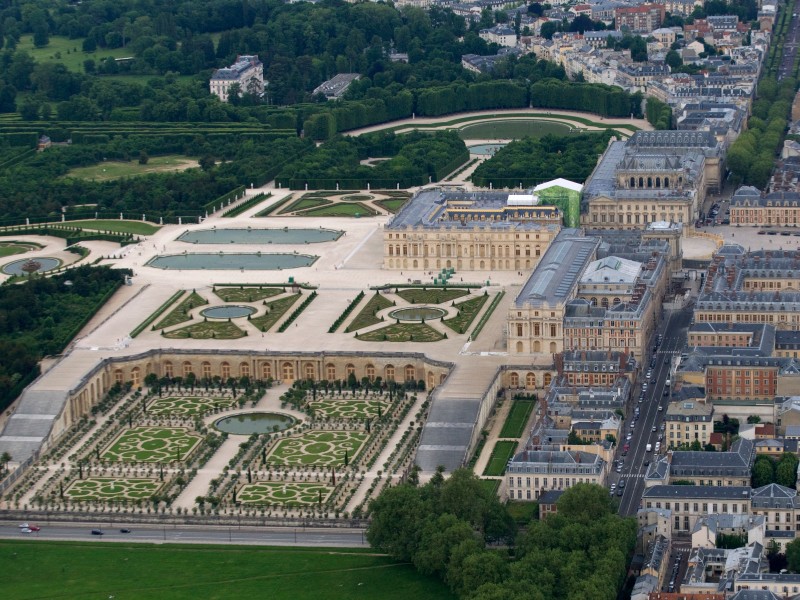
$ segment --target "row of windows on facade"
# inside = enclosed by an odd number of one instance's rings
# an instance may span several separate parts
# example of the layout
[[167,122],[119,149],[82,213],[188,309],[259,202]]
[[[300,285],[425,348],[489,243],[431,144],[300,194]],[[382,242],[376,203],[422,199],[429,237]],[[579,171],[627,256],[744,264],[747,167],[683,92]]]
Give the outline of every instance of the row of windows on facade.
[[[182,363],[181,373],[184,378],[192,374],[199,375],[203,378],[213,378],[215,375],[209,362],[203,362],[200,366],[200,372],[195,374],[193,365],[189,360]],[[295,370],[294,363],[287,361],[281,364],[279,368],[283,379],[290,380],[295,379]],[[233,376],[232,365],[226,362],[220,364],[219,375],[224,381]],[[240,362],[238,370],[238,377],[252,377],[251,366],[249,362]],[[306,363],[304,367],[304,374],[307,379],[317,379],[316,365],[312,363]],[[332,381],[337,379],[337,369],[335,365],[330,363],[325,366],[325,378]],[[405,365],[404,369],[405,381],[416,381],[416,367],[412,365]],[[168,361],[163,364],[163,373],[165,377],[174,378],[176,374],[176,366]],[[272,364],[262,362],[260,376],[264,379],[273,378]],[[386,365],[383,370],[383,378],[388,381],[395,380],[396,370],[393,365]],[[138,367],[133,367],[130,378],[134,385],[140,385],[142,378],[142,370]],[[364,376],[373,381],[379,374],[374,365],[368,364],[364,369]],[[351,364],[347,364],[344,369],[344,378],[348,378],[351,374],[356,375],[356,367]],[[121,368],[114,371],[114,381],[121,383],[125,381],[125,375]]]
[[[478,254],[473,254],[473,246],[463,246],[459,255],[449,244],[443,245],[441,254],[437,252],[438,246],[432,246],[428,247],[427,254],[420,253],[416,245],[411,245],[410,252],[408,245],[388,245],[388,256],[435,257],[439,256],[446,257],[470,257],[487,258],[491,257],[500,258],[504,257],[509,258],[512,256],[510,246],[503,247],[499,246],[494,247],[495,253],[487,253],[485,246],[478,246]],[[515,247],[513,256],[519,257],[522,256],[520,247]],[[541,257],[541,249],[537,246],[534,250],[534,257]],[[531,257],[531,250],[529,246],[525,248],[524,256]]]
[[683,214],[668,213],[662,213],[660,219],[658,219],[656,213],[652,213],[652,219],[648,219],[648,214],[639,215],[638,213],[634,215],[629,214],[625,215],[621,214],[616,214],[616,220],[614,214],[602,214],[592,213],[592,220],[594,223],[645,224],[658,221],[666,221],[683,223]]
[[[565,489],[580,483],[594,483],[594,479],[579,477],[566,478],[560,477],[552,477],[552,484],[555,489]],[[539,486],[540,478],[525,477],[525,488],[531,488],[531,480],[535,489],[548,489],[549,478],[542,478],[542,487]],[[523,477],[516,477],[516,487],[515,484],[515,477],[509,477],[509,487],[523,488],[522,481]],[[585,474],[592,474],[592,471],[584,471]]]
[[[388,239],[407,239],[407,233],[394,233],[396,234],[388,233]],[[479,239],[475,239],[470,236],[469,239],[472,241],[482,241],[487,243],[495,241],[495,236]],[[509,233],[499,239],[508,240],[512,239]],[[524,234],[524,240],[531,240],[531,234]],[[518,240],[522,239],[520,234],[514,234],[514,239]],[[534,234],[534,240],[540,240],[540,234]],[[418,236],[411,235],[408,239],[416,239]],[[460,239],[468,239],[466,235]],[[437,239],[440,234],[436,233]]]
[[[681,504],[683,507],[683,512],[688,512],[698,513],[702,504],[702,514],[715,514],[719,513],[718,507],[721,507],[721,513],[728,513],[729,503],[699,503],[697,502],[691,503],[692,511],[690,511],[690,502],[663,502],[663,508],[668,510],[681,511]],[[650,508],[662,509],[662,502],[658,501],[654,502],[648,500],[645,507]],[[739,513],[739,504],[734,503],[730,505],[732,508],[732,513]],[[742,513],[746,513],[746,504],[741,504]],[[716,484],[721,487],[721,480]],[[709,513],[709,507],[711,507],[711,512]]]

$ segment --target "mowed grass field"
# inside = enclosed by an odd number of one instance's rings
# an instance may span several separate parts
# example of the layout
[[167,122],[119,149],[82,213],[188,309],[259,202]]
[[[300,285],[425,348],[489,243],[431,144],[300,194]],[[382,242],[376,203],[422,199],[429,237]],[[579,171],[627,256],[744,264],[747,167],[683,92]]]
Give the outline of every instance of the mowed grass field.
[[522,436],[526,424],[535,404],[534,400],[512,400],[512,406],[507,416],[500,434],[500,438],[512,438],[516,439]]
[[37,49],[33,44],[32,35],[24,35],[20,39],[16,49],[26,51],[37,63],[48,62],[62,63],[71,71],[84,74],[84,61],[91,58],[97,62],[109,57],[120,58],[132,56],[131,52],[128,48],[106,49],[100,48],[96,51],[88,53],[82,51],[83,38],[71,39],[61,36],[50,36],[49,45]]
[[159,230],[160,226],[145,222],[139,221],[102,219],[93,219],[91,220],[68,221],[67,225],[72,226],[79,227],[86,230],[101,231],[108,231],[116,233],[128,233],[138,235],[151,235]]
[[245,598],[269,598],[273,600],[408,600],[449,600],[455,598],[440,580],[418,574],[412,566],[359,549],[272,548],[252,546],[161,545],[97,542],[93,543],[20,541],[0,541],[0,560],[5,566],[1,588],[4,597],[19,600],[47,598],[138,600],[144,598],[157,598],[161,600],[239,600]]
[[107,181],[127,177],[153,173],[184,170],[198,166],[198,161],[181,155],[151,156],[146,164],[140,164],[136,158],[128,162],[122,161],[106,161],[90,166],[71,169],[65,176],[66,177],[96,181]]
[[508,462],[514,455],[518,442],[516,441],[497,441],[493,449],[492,453],[483,474],[485,476],[499,476],[504,474]]

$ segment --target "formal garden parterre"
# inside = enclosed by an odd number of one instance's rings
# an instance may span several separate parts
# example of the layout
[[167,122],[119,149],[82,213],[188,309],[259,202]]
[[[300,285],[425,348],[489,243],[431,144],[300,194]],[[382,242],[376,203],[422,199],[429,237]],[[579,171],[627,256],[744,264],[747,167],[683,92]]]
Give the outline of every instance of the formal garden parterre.
[[[362,341],[377,342],[434,342],[446,339],[452,334],[468,335],[479,314],[485,313],[484,320],[488,317],[488,311],[494,311],[496,294],[491,294],[487,291],[474,293],[472,287],[428,286],[409,287],[384,285],[369,295],[361,295],[361,300],[348,306],[346,311],[328,331],[336,331],[342,322],[346,323],[344,329],[345,333],[354,333],[356,338]],[[430,313],[433,317],[413,318],[413,311],[404,311],[412,316],[400,318],[404,308],[421,308],[420,314]]]
[[[136,328],[132,334],[139,335],[148,329],[154,335],[160,335],[168,339],[207,339],[232,340],[259,333],[280,330],[280,321],[298,316],[290,313],[290,309],[300,310],[306,308],[308,298],[317,294],[313,288],[293,284],[264,284],[260,285],[213,285],[211,291],[212,302],[196,291],[177,293]],[[206,311],[218,307],[230,307],[234,306],[244,307],[242,314],[231,317],[206,316]]]
[[[252,382],[247,378],[223,380],[193,377],[146,376],[146,390],[134,389],[130,382],[116,385],[95,407],[94,418],[82,420],[6,495],[18,508],[89,512],[242,515],[281,518],[304,515],[333,516],[362,513],[367,502],[395,477],[409,469],[428,408],[427,399],[417,402],[421,382],[412,381],[402,385],[382,379],[298,381],[279,396],[280,405],[303,413],[289,429],[245,436],[219,432],[213,425],[221,418],[243,414],[238,409],[257,402],[269,391],[269,382]],[[237,440],[235,453],[211,480],[202,495],[182,500],[181,494],[230,436]],[[387,446],[398,427],[410,417],[396,446]],[[365,494],[359,503],[350,504],[359,488]],[[365,479],[366,471],[379,469],[377,478]]]
[[179,462],[187,459],[192,452],[196,449],[201,440],[201,436],[185,428],[175,427],[134,427],[122,433],[105,451],[100,454],[101,460],[114,462],[133,463],[168,463],[174,461]]

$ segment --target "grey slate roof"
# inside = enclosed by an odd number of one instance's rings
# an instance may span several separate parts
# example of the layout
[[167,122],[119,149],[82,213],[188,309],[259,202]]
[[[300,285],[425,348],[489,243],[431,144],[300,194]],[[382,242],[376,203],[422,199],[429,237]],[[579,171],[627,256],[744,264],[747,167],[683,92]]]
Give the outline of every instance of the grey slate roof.
[[583,236],[577,229],[563,229],[553,240],[539,263],[523,286],[515,301],[517,307],[528,305],[535,306],[565,302],[572,292],[585,268],[593,258],[599,243],[597,238]]
[[643,500],[652,499],[700,499],[723,500],[749,500],[751,493],[751,488],[744,486],[706,486],[684,485],[656,485],[645,490],[643,496]]

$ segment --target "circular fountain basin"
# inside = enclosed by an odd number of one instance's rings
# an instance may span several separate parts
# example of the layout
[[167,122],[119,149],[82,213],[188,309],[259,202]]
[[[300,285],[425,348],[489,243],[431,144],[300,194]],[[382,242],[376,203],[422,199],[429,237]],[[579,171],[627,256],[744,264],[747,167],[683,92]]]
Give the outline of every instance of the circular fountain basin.
[[438,308],[424,307],[411,307],[394,310],[389,313],[389,317],[402,321],[420,322],[424,320],[433,320],[441,318],[447,314],[445,310]]
[[35,260],[35,262],[39,263],[39,267],[34,272],[39,273],[49,271],[58,268],[62,263],[59,259],[46,257],[38,257],[34,259],[24,259],[11,262],[2,267],[2,272],[9,275],[27,275],[28,273],[22,269],[23,265],[31,260]]
[[235,435],[246,435],[271,433],[275,431],[281,431],[293,426],[296,422],[296,419],[288,415],[278,413],[262,412],[249,413],[225,417],[216,421],[213,425],[221,431]]

